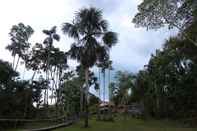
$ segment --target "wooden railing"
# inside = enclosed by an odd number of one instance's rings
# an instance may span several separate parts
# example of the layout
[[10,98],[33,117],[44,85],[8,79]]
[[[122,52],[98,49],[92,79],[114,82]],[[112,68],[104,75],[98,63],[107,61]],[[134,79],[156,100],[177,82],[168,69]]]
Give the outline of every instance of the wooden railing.
[[61,127],[69,126],[70,125],[78,121],[79,121],[79,117],[77,116],[65,117],[67,116],[62,116],[62,117],[47,119],[0,119],[0,123],[5,123],[9,122],[14,123],[15,127],[14,125],[15,129],[17,127],[17,123],[27,123],[31,122],[29,123],[38,122],[53,122],[56,124],[54,125],[48,126],[43,128],[35,129],[27,129],[24,131],[47,131]]

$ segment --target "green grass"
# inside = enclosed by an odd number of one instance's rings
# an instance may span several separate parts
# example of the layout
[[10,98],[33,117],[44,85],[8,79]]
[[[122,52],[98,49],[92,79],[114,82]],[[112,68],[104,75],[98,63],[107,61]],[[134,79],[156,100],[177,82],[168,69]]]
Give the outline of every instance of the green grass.
[[[60,128],[52,131],[197,131],[197,128],[189,128],[183,127],[185,126],[181,124],[176,122],[165,120],[152,120],[154,119],[144,120],[132,118],[131,117],[124,119],[126,118],[120,117],[116,117],[116,119],[112,122],[96,121],[96,119],[94,118],[90,119],[90,127],[86,129],[87,128],[83,128],[83,121],[81,121],[68,127],[62,128]],[[29,124],[25,124],[23,127],[16,129],[8,130],[11,131],[25,131],[24,129],[36,128],[45,127],[55,124],[45,123],[27,123]]]
[[146,121],[138,119],[132,118],[122,119],[124,118],[121,118],[117,119],[113,122],[108,122],[96,121],[95,119],[91,119],[90,122],[90,127],[86,129],[84,128],[83,127],[83,121],[80,122],[71,126],[54,130],[52,131],[197,131],[197,128],[187,128],[182,126],[182,125],[175,122],[164,120],[146,120]]

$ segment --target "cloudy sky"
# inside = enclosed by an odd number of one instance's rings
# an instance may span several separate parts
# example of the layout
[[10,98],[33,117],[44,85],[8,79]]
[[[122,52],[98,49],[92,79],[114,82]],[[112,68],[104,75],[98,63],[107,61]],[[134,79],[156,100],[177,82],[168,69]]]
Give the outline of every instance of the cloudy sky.
[[[87,7],[92,6],[97,7],[103,10],[103,17],[108,20],[110,25],[110,29],[118,33],[119,43],[112,49],[111,56],[115,68],[129,71],[136,72],[144,66],[148,61],[150,57],[151,53],[154,53],[155,49],[160,48],[165,39],[174,34],[174,31],[170,31],[166,29],[162,29],[157,31],[154,30],[148,31],[145,29],[139,28],[135,28],[131,22],[133,18],[137,11],[137,5],[143,0],[77,0],[5,0],[0,2],[0,14],[1,18],[0,31],[0,59],[11,61],[12,59],[9,52],[5,50],[5,46],[10,42],[8,34],[11,26],[20,22],[23,22],[24,24],[32,26],[35,32],[31,40],[32,43],[38,42],[42,42],[44,37],[42,33],[42,29],[48,29],[55,25],[59,27],[59,33],[61,33],[60,29],[63,22],[70,22],[73,18],[75,12],[79,9],[83,7]],[[61,41],[55,44],[63,50],[68,50],[72,41],[72,40],[62,34]]]
[[[113,67],[117,70],[125,70],[131,72],[136,72],[141,69],[142,69],[144,65],[148,63],[151,53],[154,53],[155,49],[161,48],[162,44],[168,37],[175,34],[175,31],[166,29],[164,28],[156,31],[154,30],[148,31],[143,28],[135,28],[131,21],[137,11],[137,5],[143,1],[141,0],[0,0],[0,15],[1,19],[0,30],[0,59],[6,60],[11,62],[13,58],[11,56],[9,52],[5,49],[6,45],[10,43],[8,34],[12,25],[18,24],[19,22],[23,22],[24,24],[29,25],[35,30],[35,32],[30,41],[33,44],[37,42],[42,42],[45,37],[42,33],[42,29],[49,29],[54,25],[58,26],[58,31],[61,35],[61,41],[55,44],[56,46],[61,48],[61,50],[65,51],[69,49],[72,40],[62,34],[60,30],[63,22],[71,22],[74,16],[74,13],[81,8],[93,6],[102,9],[104,18],[107,19],[110,25],[110,30],[118,33],[119,41],[117,45],[112,49],[111,54],[111,58],[113,61]],[[27,73],[22,77],[27,78],[31,75],[31,73]],[[22,73],[24,68],[19,68],[18,71]],[[70,62],[72,67],[76,63]]]

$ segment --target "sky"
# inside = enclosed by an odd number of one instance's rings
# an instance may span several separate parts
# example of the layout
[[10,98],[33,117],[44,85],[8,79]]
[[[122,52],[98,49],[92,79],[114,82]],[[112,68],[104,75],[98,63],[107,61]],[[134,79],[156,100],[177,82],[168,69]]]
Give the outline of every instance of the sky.
[[[103,18],[108,20],[110,26],[110,30],[118,33],[118,37],[119,41],[116,46],[112,48],[111,53],[111,58],[113,62],[113,67],[117,70],[124,70],[135,73],[144,67],[148,62],[152,53],[154,53],[156,49],[159,49],[168,37],[176,34],[176,30],[169,30],[164,28],[157,30],[150,30],[148,31],[144,28],[135,28],[135,26],[132,22],[132,19],[137,12],[137,7],[143,0],[0,0],[0,15],[1,19],[0,24],[0,59],[6,60],[11,62],[13,58],[12,58],[10,54],[5,48],[10,42],[8,34],[12,25],[18,24],[20,21],[26,25],[30,25],[35,31],[34,35],[31,37],[30,42],[33,44],[37,42],[42,42],[45,37],[42,32],[43,29],[49,29],[55,25],[58,27],[58,31],[61,35],[61,39],[59,43],[55,43],[55,46],[60,47],[61,50],[66,51],[68,50],[73,40],[69,38],[61,33],[61,27],[64,22],[71,22],[76,12],[81,8],[90,7],[90,6],[100,8],[103,12]],[[74,66],[75,62],[71,61],[69,65]],[[18,71],[22,73],[22,68],[19,68]]]

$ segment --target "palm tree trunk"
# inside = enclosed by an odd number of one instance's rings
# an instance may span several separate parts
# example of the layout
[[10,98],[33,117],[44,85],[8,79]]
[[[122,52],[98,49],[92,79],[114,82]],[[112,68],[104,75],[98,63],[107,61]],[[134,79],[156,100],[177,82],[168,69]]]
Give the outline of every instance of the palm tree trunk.
[[[46,91],[46,104],[48,108],[48,96],[49,98],[48,94],[49,86]],[[47,71],[47,80],[49,80],[49,71]]]
[[15,60],[16,55],[14,55],[12,66],[12,67],[14,70]]
[[86,83],[85,92],[85,103],[84,101],[85,105],[85,121],[84,126],[86,129],[89,125],[89,121],[88,120],[89,116],[88,103],[88,98],[89,84],[89,70],[87,67],[85,70],[85,79]]
[[35,70],[31,79],[31,81],[33,81],[36,74],[36,72]]
[[58,79],[59,75],[58,76],[59,69],[57,69],[56,74],[56,80],[54,81],[56,81],[55,85],[56,95],[55,102],[56,100],[55,104],[56,102],[56,112],[57,118],[59,115],[59,104],[58,106],[59,100],[59,93],[58,84],[59,86],[58,82],[59,78]]
[[98,68],[99,78],[99,104],[97,106],[97,120],[100,120],[101,117],[99,116],[101,116],[99,107],[101,96],[101,87],[100,89],[101,85],[100,87],[101,83],[100,70],[100,68]]
[[109,96],[109,102],[111,99],[111,93],[110,82],[111,84],[110,75],[110,69],[108,69],[108,84]]
[[61,81],[62,71],[62,67],[60,65],[59,76],[59,80],[58,78],[60,91],[61,101],[61,109],[62,113],[64,113],[64,109],[63,96],[63,88],[61,86]]
[[26,118],[27,108],[27,95],[25,93],[25,100],[24,109],[23,118]]
[[105,103],[105,70],[104,68],[103,75],[103,100]]
[[[46,102],[47,92],[48,85],[46,89],[44,89],[44,104],[46,107]],[[46,81],[48,82],[48,71],[46,69],[46,75],[45,73],[46,77]]]
[[56,71],[57,67],[55,66],[56,67],[52,70],[51,68],[51,73],[52,85],[51,89],[52,91],[51,95],[52,95],[51,101],[51,105],[54,97],[54,92],[56,84],[55,78],[56,74]]
[[16,66],[14,70],[16,71],[19,63],[20,57],[18,55],[18,58]]
[[110,102],[110,98],[111,96],[110,97],[111,90],[109,88],[111,82],[110,77],[110,67],[108,70],[108,88],[109,94],[108,92],[109,96],[109,100]]
[[101,87],[100,89],[101,85],[101,73],[100,75],[101,71],[99,67],[99,99],[101,99]]
[[[53,101],[54,91],[55,82],[53,81],[51,89],[52,90],[51,93],[51,105]],[[54,76],[55,72],[52,73],[51,71],[51,77],[54,81]],[[53,75],[53,73],[54,73],[54,74]]]
[[23,73],[23,78],[24,80],[26,70],[25,66],[24,68]]
[[[49,58],[50,60],[50,48],[51,50],[50,45],[47,49],[47,61],[46,65],[47,63],[46,68],[47,68],[46,71],[46,79],[48,83],[49,81],[49,73],[50,63]],[[48,108],[48,91],[49,87],[47,85],[46,94],[46,102]]]
[[83,96],[84,92],[83,94],[84,90],[83,92],[83,87],[84,86],[80,87],[80,117],[83,113],[83,100],[84,94]]

